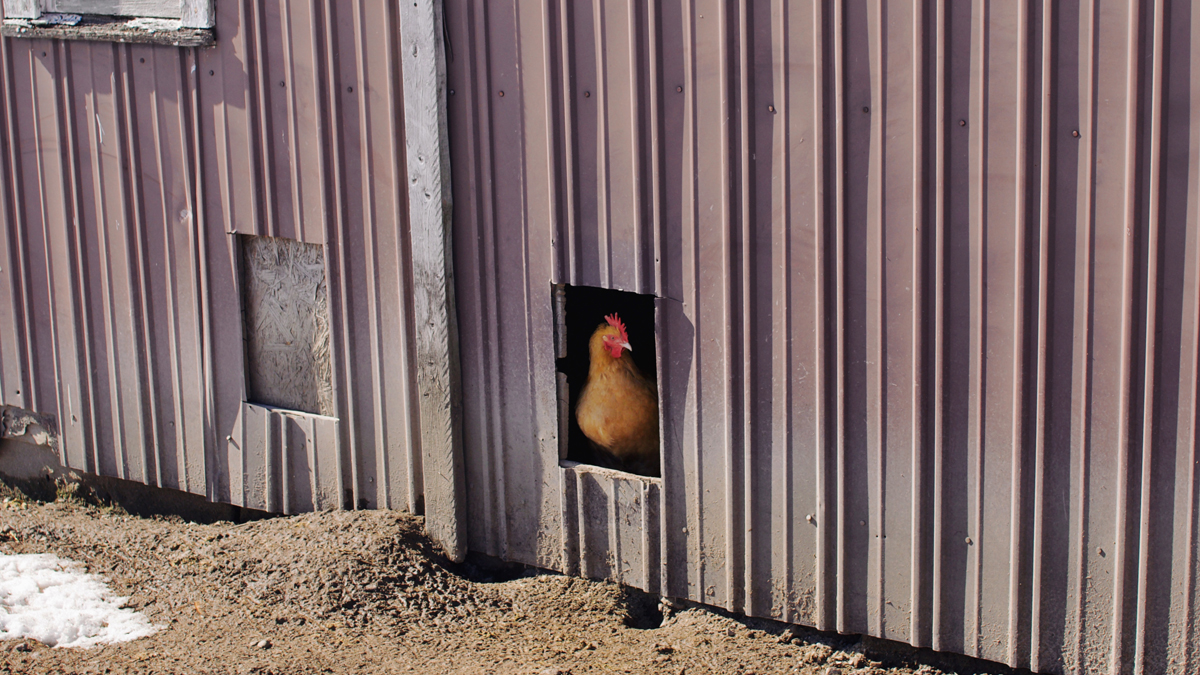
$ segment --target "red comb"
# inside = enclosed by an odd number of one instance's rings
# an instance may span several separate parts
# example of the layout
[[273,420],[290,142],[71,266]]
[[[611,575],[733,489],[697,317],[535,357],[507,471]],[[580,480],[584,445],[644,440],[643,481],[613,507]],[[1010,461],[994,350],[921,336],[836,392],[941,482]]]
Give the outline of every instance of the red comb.
[[604,317],[608,323],[608,324],[618,329],[620,333],[620,339],[624,342],[628,343],[628,338],[625,326],[616,313]]

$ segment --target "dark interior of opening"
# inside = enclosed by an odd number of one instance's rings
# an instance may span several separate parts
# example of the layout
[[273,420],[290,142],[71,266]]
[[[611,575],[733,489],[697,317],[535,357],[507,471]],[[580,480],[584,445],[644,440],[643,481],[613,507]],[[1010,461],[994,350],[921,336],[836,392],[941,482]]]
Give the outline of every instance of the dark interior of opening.
[[600,459],[579,427],[574,415],[574,407],[588,379],[589,361],[589,341],[596,328],[605,322],[605,316],[616,312],[626,327],[631,348],[630,354],[641,373],[653,382],[656,378],[655,312],[654,296],[583,286],[560,285],[554,288],[559,297],[556,302],[559,330],[565,338],[566,354],[559,354],[556,370],[566,375],[567,405],[559,412],[568,416],[565,458],[576,462],[606,466],[629,471],[628,467],[613,465]]

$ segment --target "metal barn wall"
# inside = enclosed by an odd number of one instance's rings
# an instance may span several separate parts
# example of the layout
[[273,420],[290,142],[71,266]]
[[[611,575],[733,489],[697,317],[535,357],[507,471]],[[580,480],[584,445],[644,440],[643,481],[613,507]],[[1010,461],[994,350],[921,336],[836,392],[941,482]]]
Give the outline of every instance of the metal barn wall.
[[[28,39],[0,39],[4,116],[2,121],[4,237],[0,237],[0,404],[57,415],[64,463],[74,468],[204,495],[215,501],[286,512],[335,507],[392,507],[420,512],[426,493],[422,451],[450,454],[448,390],[417,365],[419,352],[431,343],[416,326],[436,325],[429,289],[446,289],[444,254],[409,218],[410,210],[430,214],[419,226],[441,228],[440,170],[433,171],[434,188],[408,169],[410,160],[439,167],[435,49],[416,55],[419,39],[439,37],[432,3],[423,0],[420,13],[383,0],[244,0],[218,3],[216,47],[207,49]],[[246,394],[238,234],[277,237],[322,245],[328,295],[334,415],[305,414],[257,405]],[[435,370],[449,374],[444,316],[440,324],[442,348]],[[420,204],[409,200],[409,185],[424,191]],[[422,408],[435,400],[445,416]],[[410,76],[423,83],[405,94]],[[427,107],[413,110],[415,92]]]
[[[838,631],[867,634],[1052,672],[1194,672],[1199,666],[1197,422],[1200,390],[1200,14],[1186,1],[974,2],[761,1],[559,2],[448,0],[448,99],[456,205],[454,223],[471,548],[543,566],[624,581],[653,591]],[[656,295],[664,477],[649,480],[559,462],[551,283],[594,285]]]

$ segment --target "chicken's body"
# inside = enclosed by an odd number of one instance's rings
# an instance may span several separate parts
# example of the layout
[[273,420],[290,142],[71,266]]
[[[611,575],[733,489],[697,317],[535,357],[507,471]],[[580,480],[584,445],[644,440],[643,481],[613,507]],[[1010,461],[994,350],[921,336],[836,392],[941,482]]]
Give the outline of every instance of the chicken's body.
[[[581,430],[605,459],[616,467],[651,476],[659,476],[659,434],[657,389],[653,382],[643,376],[627,351],[628,343],[622,326],[614,315],[609,324],[601,324],[589,341],[590,362],[588,379],[576,407],[576,418]],[[613,350],[619,355],[614,359]]]

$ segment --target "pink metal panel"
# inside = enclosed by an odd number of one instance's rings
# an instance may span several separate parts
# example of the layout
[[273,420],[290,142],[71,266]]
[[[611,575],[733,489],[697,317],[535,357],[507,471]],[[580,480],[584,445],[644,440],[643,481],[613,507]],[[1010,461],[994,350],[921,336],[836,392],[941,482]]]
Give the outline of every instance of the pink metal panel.
[[577,468],[547,475],[558,456],[553,410],[551,281],[656,294],[663,457],[660,576],[644,578],[648,589],[770,617],[889,638],[1050,672],[1191,672],[1197,659],[1197,467],[1194,425],[1199,351],[1195,79],[1198,16],[1187,3],[1167,1],[899,3],[680,0],[661,3],[448,2],[450,115],[456,203],[455,234],[472,547],[569,572],[621,577],[629,565],[595,562],[603,516],[583,507],[602,502],[613,514],[634,510],[634,495],[579,482]]
[[[407,221],[405,148],[398,8],[373,0],[348,3],[249,0],[219,4],[217,46],[203,50],[84,42],[5,39],[0,43],[6,111],[3,124],[5,229],[0,254],[0,403],[56,414],[63,433],[63,457],[71,467],[207,495],[214,500],[293,511],[330,506],[381,506],[420,510],[423,496],[412,323],[412,249]],[[338,404],[337,423],[314,423],[245,402],[238,233],[288,237],[325,245],[326,271],[336,307],[331,312]],[[247,466],[273,483],[245,485],[242,473]],[[265,424],[271,421],[250,448],[240,438]],[[266,411],[247,422],[244,410]]]

